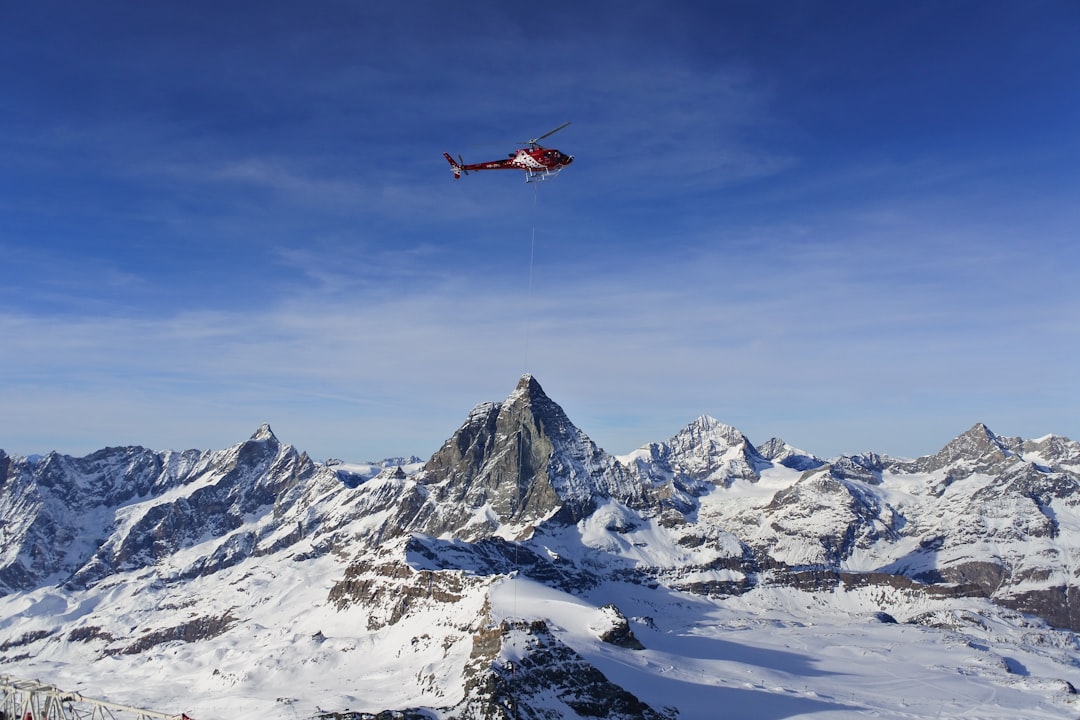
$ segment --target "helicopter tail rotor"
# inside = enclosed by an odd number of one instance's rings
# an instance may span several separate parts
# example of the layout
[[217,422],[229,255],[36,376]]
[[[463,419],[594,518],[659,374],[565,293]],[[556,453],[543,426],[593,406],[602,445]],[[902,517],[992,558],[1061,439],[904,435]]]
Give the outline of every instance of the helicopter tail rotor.
[[444,153],[445,158],[451,166],[454,179],[459,179],[463,174],[468,175],[468,171],[464,167],[464,163],[459,153],[459,160],[455,161],[449,153]]

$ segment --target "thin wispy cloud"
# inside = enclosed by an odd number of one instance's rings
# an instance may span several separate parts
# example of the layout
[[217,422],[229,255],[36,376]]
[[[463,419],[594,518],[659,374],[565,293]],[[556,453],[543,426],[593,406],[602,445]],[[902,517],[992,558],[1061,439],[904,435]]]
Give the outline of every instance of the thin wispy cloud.
[[[500,2],[465,9],[426,2],[423,12],[376,5],[330,4],[318,15],[273,2],[256,12],[215,6],[78,10],[57,19],[41,9],[20,8],[0,30],[0,75],[13,109],[0,120],[0,239],[4,276],[0,299],[0,447],[13,452],[82,451],[129,441],[162,447],[226,445],[269,421],[283,438],[317,455],[356,458],[434,450],[476,402],[501,399],[528,368],[582,428],[613,453],[667,437],[702,412],[736,425],[760,442],[776,434],[819,454],[869,449],[900,454],[930,452],[978,420],[1005,434],[1074,434],[1078,389],[1070,364],[1077,348],[1076,141],[1080,86],[1059,22],[995,6],[975,15],[964,8],[855,6],[847,13],[716,7],[672,8],[661,3],[562,5],[550,25]],[[492,160],[569,119],[550,144],[577,157],[557,180],[527,187],[517,173],[478,173],[454,182],[442,152]],[[1029,112],[1014,113],[1001,88]],[[948,27],[974,29],[950,39]]]

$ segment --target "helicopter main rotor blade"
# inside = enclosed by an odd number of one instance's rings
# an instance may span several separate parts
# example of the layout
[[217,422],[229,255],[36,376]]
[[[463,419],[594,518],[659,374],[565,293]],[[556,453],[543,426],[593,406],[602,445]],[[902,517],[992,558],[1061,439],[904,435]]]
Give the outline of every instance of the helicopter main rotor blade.
[[563,129],[571,124],[569,121],[556,128],[544,134],[526,142],[526,144],[533,145],[537,144],[539,141],[544,139]]

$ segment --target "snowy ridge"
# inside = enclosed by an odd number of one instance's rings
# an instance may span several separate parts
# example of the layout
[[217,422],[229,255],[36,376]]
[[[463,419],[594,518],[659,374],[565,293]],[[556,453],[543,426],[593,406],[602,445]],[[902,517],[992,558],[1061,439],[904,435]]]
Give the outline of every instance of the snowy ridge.
[[946,716],[1075,718],[1080,594],[1075,569],[1080,558],[1080,444],[1054,435],[1027,441],[997,436],[980,423],[929,457],[902,461],[872,453],[823,461],[776,438],[756,447],[739,430],[702,415],[670,439],[616,459],[596,446],[526,374],[505,401],[478,404],[432,459],[360,464],[314,462],[261,426],[249,440],[222,451],[158,453],[140,448],[111,448],[87,457],[0,458],[0,671],[121,702],[209,718],[396,712],[404,718],[508,718],[524,717],[713,718],[719,706],[740,717]]
[[736,479],[757,481],[760,470],[771,466],[771,462],[763,456],[758,451],[741,432],[708,416],[701,416],[666,442],[650,444],[620,459],[629,466],[635,468],[640,476],[658,481],[677,479],[685,481],[699,481],[727,486]]

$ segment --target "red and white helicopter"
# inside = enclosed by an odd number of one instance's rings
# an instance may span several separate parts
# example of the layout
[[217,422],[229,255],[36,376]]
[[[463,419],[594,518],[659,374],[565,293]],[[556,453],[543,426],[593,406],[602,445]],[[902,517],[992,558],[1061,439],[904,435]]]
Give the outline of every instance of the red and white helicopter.
[[526,183],[546,179],[554,176],[573,161],[573,156],[567,155],[558,150],[546,148],[539,145],[539,141],[544,139],[568,126],[570,122],[566,123],[536,138],[522,142],[528,146],[509,154],[508,159],[470,164],[465,164],[460,155],[456,162],[448,152],[443,154],[451,166],[454,178],[458,179],[472,171],[489,170],[523,170],[526,174]]

